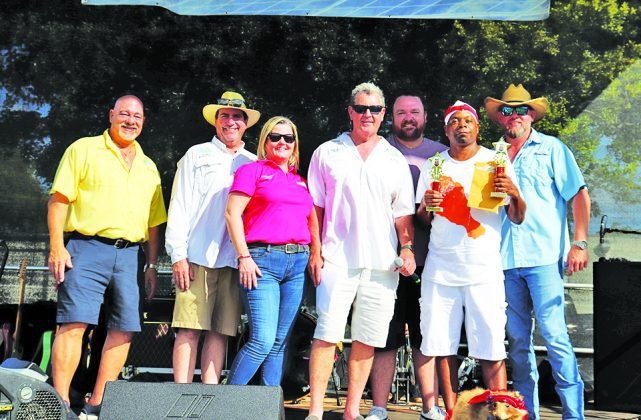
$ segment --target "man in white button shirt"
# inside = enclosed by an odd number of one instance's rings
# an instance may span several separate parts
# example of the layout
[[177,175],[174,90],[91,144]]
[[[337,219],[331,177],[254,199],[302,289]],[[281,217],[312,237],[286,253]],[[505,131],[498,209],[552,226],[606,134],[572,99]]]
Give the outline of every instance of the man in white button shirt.
[[347,420],[364,418],[359,414],[360,400],[371,368],[375,346],[385,346],[389,323],[393,314],[398,275],[394,270],[397,247],[401,246],[402,265],[398,270],[405,276],[412,275],[416,266],[412,249],[413,229],[412,218],[414,211],[412,178],[407,162],[402,154],[377,133],[385,113],[385,104],[382,90],[370,83],[363,83],[353,89],[347,111],[352,124],[352,131],[341,134],[338,138],[324,143],[314,152],[310,165],[308,181],[322,231],[322,253],[310,255],[310,269],[317,285],[316,309],[319,316],[312,346],[310,362],[310,390],[311,400],[308,420],[322,419],[324,396],[333,362],[336,343],[344,339],[345,326],[350,308],[354,306],[351,325],[351,345],[347,402],[343,418]]
[[173,276],[176,286],[176,298],[172,326],[178,329],[173,352],[174,379],[176,383],[192,383],[195,368],[198,343],[202,331],[207,331],[201,353],[201,382],[209,384],[219,383],[225,353],[227,337],[236,335],[242,307],[240,301],[236,255],[223,220],[228,195],[236,170],[242,165],[255,160],[256,156],[244,149],[243,137],[245,130],[255,124],[261,115],[258,111],[247,108],[243,97],[235,92],[225,92],[216,104],[206,105],[203,109],[204,118],[217,129],[212,141],[192,146],[179,162],[173,185],[166,234],[166,251],[171,256]]

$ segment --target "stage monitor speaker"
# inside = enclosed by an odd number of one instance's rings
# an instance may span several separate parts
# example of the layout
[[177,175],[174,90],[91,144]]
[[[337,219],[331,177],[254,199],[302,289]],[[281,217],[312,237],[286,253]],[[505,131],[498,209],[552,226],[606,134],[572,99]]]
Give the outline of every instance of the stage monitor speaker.
[[100,416],[100,420],[145,419],[155,420],[166,419],[207,419],[280,420],[284,419],[283,393],[280,387],[224,385],[209,385],[197,383],[189,384],[129,382],[118,381],[107,383]]
[[0,420],[15,420],[19,419],[32,420],[63,420],[68,418],[62,401],[55,389],[36,375],[30,373],[28,369],[13,369],[0,367]]
[[607,260],[594,263],[594,303],[595,401],[596,408],[603,410],[641,412],[641,382],[638,377],[641,370],[641,312],[638,307],[641,300],[641,263],[615,260]]

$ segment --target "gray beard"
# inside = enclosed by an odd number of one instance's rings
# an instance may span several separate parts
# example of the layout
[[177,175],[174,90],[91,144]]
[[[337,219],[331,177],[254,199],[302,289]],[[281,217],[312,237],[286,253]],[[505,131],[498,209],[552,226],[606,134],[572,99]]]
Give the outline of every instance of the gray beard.
[[522,126],[520,129],[514,130],[507,130],[505,133],[506,137],[508,137],[514,139],[521,137],[526,131]]

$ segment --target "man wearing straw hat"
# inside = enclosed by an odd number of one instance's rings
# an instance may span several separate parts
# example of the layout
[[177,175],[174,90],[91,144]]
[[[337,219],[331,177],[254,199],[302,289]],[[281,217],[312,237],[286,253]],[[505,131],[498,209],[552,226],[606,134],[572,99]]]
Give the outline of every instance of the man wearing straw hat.
[[198,343],[202,331],[207,331],[201,354],[201,382],[211,384],[219,383],[225,353],[227,337],[236,335],[241,312],[236,255],[224,223],[224,213],[228,195],[236,170],[242,165],[255,160],[256,156],[244,149],[243,135],[246,129],[254,125],[259,119],[260,112],[247,108],[243,97],[239,93],[227,91],[213,104],[206,105],[203,109],[204,118],[217,129],[212,141],[192,146],[179,162],[173,185],[166,234],[166,249],[172,260],[173,278],[176,284],[176,297],[172,326],[178,329],[173,352],[174,381],[178,383],[192,383],[196,362]]
[[[488,116],[503,129],[505,141],[509,143],[508,155],[516,171],[518,185],[528,206],[528,216],[519,227],[504,218],[502,229],[502,253],[507,304],[507,331],[514,386],[524,397],[527,409],[532,419],[539,419],[538,386],[538,373],[532,339],[533,311],[547,350],[556,385],[563,407],[563,419],[584,419],[583,396],[584,386],[578,370],[576,359],[567,330],[564,309],[564,293],[562,273],[565,264],[569,275],[585,268],[588,261],[587,238],[590,210],[590,200],[585,181],[572,153],[558,138],[539,133],[530,126],[543,117],[548,109],[548,101],[543,97],[532,99],[529,92],[520,84],[516,87],[512,84],[504,91],[501,100],[489,97],[484,100]],[[567,215],[567,204],[571,200],[574,219],[574,242],[569,241]]]

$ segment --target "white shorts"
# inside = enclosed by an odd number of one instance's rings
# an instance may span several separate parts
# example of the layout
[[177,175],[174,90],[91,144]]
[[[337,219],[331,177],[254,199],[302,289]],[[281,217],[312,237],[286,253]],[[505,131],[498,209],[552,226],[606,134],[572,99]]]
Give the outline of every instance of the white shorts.
[[420,304],[421,312],[421,331],[423,338],[420,351],[427,356],[445,356],[457,354],[460,341],[461,327],[464,319],[469,356],[483,360],[496,361],[505,359],[506,355],[505,346],[506,305],[503,281],[465,286],[447,286],[424,280],[422,284]]
[[340,267],[329,262],[325,261],[321,274],[321,282],[316,290],[316,307],[318,318],[314,338],[332,343],[336,343],[344,339],[346,323],[350,308],[354,304],[351,322],[351,339],[375,347],[385,347],[389,325],[394,311],[395,293],[398,282],[398,273],[392,271],[361,269],[351,269]]

